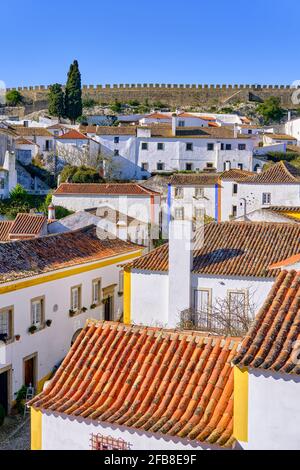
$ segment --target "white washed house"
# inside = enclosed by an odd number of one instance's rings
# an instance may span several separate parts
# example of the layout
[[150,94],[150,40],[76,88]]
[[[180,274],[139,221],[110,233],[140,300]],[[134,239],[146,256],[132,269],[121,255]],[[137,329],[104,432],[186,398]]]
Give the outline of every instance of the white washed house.
[[118,320],[122,317],[123,307],[122,291],[123,285],[120,264],[141,255],[141,249],[137,246],[118,239],[101,239],[95,227],[91,226],[80,230],[68,233],[43,237],[30,240],[7,243],[0,245],[0,365],[0,396],[2,405],[8,413],[16,393],[22,386],[31,384],[39,391],[53,369],[66,355],[71,345],[88,318],[92,317],[97,319]]

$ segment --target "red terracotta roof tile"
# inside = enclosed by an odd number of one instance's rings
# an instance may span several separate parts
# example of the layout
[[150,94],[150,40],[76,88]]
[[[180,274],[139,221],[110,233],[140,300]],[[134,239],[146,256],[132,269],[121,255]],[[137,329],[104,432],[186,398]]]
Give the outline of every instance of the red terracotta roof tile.
[[230,170],[223,172],[220,176],[220,177],[222,180],[226,180],[241,181],[247,179],[251,176],[254,176],[254,173],[249,171],[237,169],[230,169]]
[[182,174],[178,173],[178,174],[173,175],[170,180],[170,184],[173,185],[194,186],[195,185],[214,185],[218,183],[220,175],[216,173],[204,173],[186,174],[182,173]]
[[36,136],[53,138],[53,136],[46,128],[40,127],[42,128],[36,127],[30,127],[16,126],[15,125],[14,130],[18,135],[31,137],[29,136]]
[[88,140],[88,137],[82,133],[74,129],[67,132],[60,136],[57,136],[56,139],[59,140]]
[[9,234],[12,226],[14,222],[12,221],[0,221],[0,241],[3,242],[9,241]]
[[256,368],[278,372],[300,375],[299,354],[300,326],[300,272],[292,271],[282,271],[279,275],[264,305],[256,317],[254,323],[242,343],[239,353],[232,363],[243,367]]
[[[211,223],[204,226],[204,244],[201,249],[197,249],[197,238],[195,243],[193,272],[203,274],[229,276],[263,277],[270,278],[276,277],[279,271],[269,269],[271,264],[300,252],[300,225],[292,223],[248,222],[224,222],[219,224]],[[168,243],[137,259],[127,266],[133,269],[155,271],[168,271]],[[200,231],[198,240],[202,240]]]
[[290,135],[285,134],[281,134],[265,133],[264,135],[274,140],[274,139],[279,140],[290,140],[297,141],[297,138],[294,137]]
[[140,247],[134,244],[117,239],[110,239],[106,237],[102,237],[103,231],[94,226],[90,226],[78,230],[60,234],[41,237],[28,240],[16,241],[0,244],[0,283],[4,283],[54,271],[87,263],[94,262],[122,254],[138,251]]
[[144,196],[159,195],[159,194],[138,184],[134,183],[91,183],[87,184],[73,183],[64,183],[59,186],[59,188],[55,191],[54,195],[74,194],[75,195],[85,194],[114,195],[135,195]]
[[300,183],[300,169],[297,168],[288,163],[289,162],[280,161],[263,172],[250,177],[244,180],[244,183],[265,184],[290,183],[295,184]]
[[215,337],[206,337],[195,332],[182,332],[104,322],[89,321],[83,330],[47,388],[29,404],[35,408],[111,424],[198,441],[229,447],[233,445],[233,371],[231,364],[238,346],[238,339]]
[[10,238],[14,238],[20,235],[31,236],[35,236],[39,235],[43,227],[47,222],[47,218],[43,215],[34,214],[26,213],[19,213],[16,218],[10,230]]
[[285,266],[289,266],[300,262],[300,253],[297,254],[285,259],[271,265],[270,268],[271,269],[275,269],[280,268]]

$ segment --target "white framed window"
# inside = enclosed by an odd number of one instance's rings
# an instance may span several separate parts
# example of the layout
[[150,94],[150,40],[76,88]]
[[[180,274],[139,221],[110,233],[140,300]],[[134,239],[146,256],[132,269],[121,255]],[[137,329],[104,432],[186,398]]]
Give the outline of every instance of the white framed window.
[[233,195],[237,195],[238,193],[238,185],[237,183],[233,183],[232,189],[232,193]]
[[262,203],[263,205],[267,205],[271,204],[271,193],[263,193],[262,196]]
[[247,315],[248,294],[248,290],[239,290],[235,291],[228,291],[228,307],[230,318],[230,322],[231,326],[238,328],[243,326],[243,318]]
[[180,128],[185,127],[185,121],[181,120],[179,120],[178,123],[178,127],[182,127]]
[[148,150],[148,143],[144,142],[141,144],[141,149],[144,150]]
[[141,165],[142,171],[148,171],[149,169],[149,164],[147,162],[143,162]]
[[211,321],[212,299],[212,294],[211,289],[204,289],[200,288],[194,290],[193,302],[193,307],[195,311],[195,317],[194,322],[196,327],[210,328]]
[[202,187],[197,187],[199,188],[195,188],[195,198],[203,198],[204,196],[204,188]]
[[192,171],[193,169],[193,164],[191,163],[186,163],[185,168],[186,171]]
[[164,143],[157,143],[157,150],[159,151],[163,151],[164,149]]
[[181,187],[176,187],[175,190],[175,198],[178,199],[182,199],[183,197],[183,188]]
[[98,279],[93,280],[92,285],[92,304],[97,305],[99,305],[101,301],[101,280],[100,278]]
[[205,209],[201,207],[196,207],[194,210],[194,216],[197,221],[203,221],[204,219],[205,213]]
[[175,208],[175,213],[174,215],[176,220],[184,220],[184,208],[182,207],[179,207]]
[[41,298],[32,299],[31,302],[31,323],[38,328],[43,324],[44,320],[44,297],[39,297]]
[[157,163],[157,171],[163,171],[164,169],[164,163],[159,163],[161,162]]
[[81,286],[75,286],[71,288],[71,310],[75,312],[80,310],[81,308]]
[[0,337],[1,337],[7,341],[7,340],[11,340],[13,336],[13,307],[7,307],[0,310]]

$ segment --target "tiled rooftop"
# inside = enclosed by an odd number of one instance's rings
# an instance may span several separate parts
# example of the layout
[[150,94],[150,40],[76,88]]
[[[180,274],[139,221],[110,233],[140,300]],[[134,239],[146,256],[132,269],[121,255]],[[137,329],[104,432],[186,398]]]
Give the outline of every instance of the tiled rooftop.
[[12,226],[14,222],[12,221],[0,221],[0,241],[3,242],[9,241],[9,236],[11,229]]
[[[193,272],[202,274],[228,276],[258,277],[273,278],[278,274],[279,270],[269,270],[270,265],[300,252],[300,225],[292,223],[252,222],[224,222],[219,224],[211,223],[204,226],[204,246],[197,250],[198,241],[195,242]],[[168,243],[137,259],[129,265],[133,269],[154,271],[168,271]]]
[[59,187],[55,192],[54,195],[73,194],[73,195],[88,194],[111,195],[136,195],[143,196],[160,195],[153,191],[145,188],[139,184],[135,183],[91,183],[87,184],[73,183],[62,183]]
[[215,337],[206,337],[195,332],[182,332],[104,322],[89,321],[79,336],[48,387],[29,404],[34,408],[121,426],[212,444],[229,447],[234,443],[233,432],[233,371],[231,363],[236,353],[238,339]]
[[24,235],[25,236],[37,236],[42,231],[43,225],[47,223],[47,219],[44,215],[25,213],[19,213],[16,218],[10,230],[10,237],[20,236]]
[[253,325],[243,341],[238,355],[233,362],[241,367],[248,366],[251,368],[300,375],[299,354],[300,326],[300,272],[292,271],[282,271],[278,277],[264,305],[256,317]]
[[14,131],[19,135],[24,136],[22,137],[31,136],[36,136],[53,138],[53,136],[46,128],[40,127],[42,128],[34,127],[30,127],[16,126],[15,128],[14,126]]
[[253,175],[243,181],[245,183],[266,184],[289,183],[293,184],[300,183],[300,169],[299,169],[284,161],[280,161],[266,170],[261,173]]
[[82,133],[74,129],[68,131],[62,135],[56,137],[57,140],[88,140],[88,138]]
[[203,185],[214,185],[218,183],[219,181],[220,174],[214,173],[209,173],[181,174],[179,173],[174,175],[173,176],[170,181],[171,186],[172,185],[182,185],[186,186]]
[[53,271],[86,263],[92,262],[135,251],[139,249],[137,245],[117,239],[100,238],[98,237],[104,233],[94,226],[90,226],[82,229],[61,234],[46,236],[29,240],[15,241],[8,243],[0,244],[0,283],[3,283],[39,275]]

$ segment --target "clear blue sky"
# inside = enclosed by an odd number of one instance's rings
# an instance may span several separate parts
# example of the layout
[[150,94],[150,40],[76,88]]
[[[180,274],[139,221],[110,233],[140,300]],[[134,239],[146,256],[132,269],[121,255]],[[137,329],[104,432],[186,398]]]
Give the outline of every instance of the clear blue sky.
[[55,82],[64,83],[69,64],[74,58],[79,60],[83,84],[126,83],[276,83],[289,84],[300,78],[300,60],[299,56],[300,34],[299,20],[300,14],[300,4],[299,0],[214,0],[96,0],[77,1],[65,0],[17,0],[1,2],[0,80],[4,80],[8,86],[49,84]]

